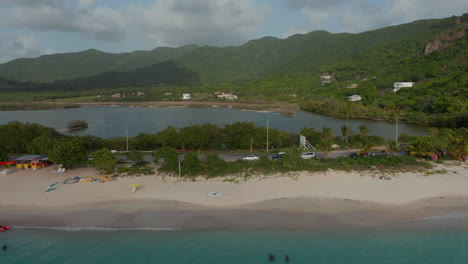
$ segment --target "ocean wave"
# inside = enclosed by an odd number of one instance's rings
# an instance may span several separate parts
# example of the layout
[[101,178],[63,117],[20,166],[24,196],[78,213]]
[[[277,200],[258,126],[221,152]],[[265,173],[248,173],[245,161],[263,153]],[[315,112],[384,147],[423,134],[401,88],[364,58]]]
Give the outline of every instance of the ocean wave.
[[442,220],[459,219],[461,218],[468,219],[468,212],[458,212],[456,213],[446,214],[442,215],[425,217],[417,219],[412,220],[414,221],[435,221]]
[[12,226],[12,228],[25,229],[40,229],[55,230],[71,232],[90,231],[102,232],[117,231],[150,231],[154,232],[167,231],[181,231],[184,229],[171,228],[167,228],[147,227],[125,228],[118,228],[96,227],[59,227],[37,226]]

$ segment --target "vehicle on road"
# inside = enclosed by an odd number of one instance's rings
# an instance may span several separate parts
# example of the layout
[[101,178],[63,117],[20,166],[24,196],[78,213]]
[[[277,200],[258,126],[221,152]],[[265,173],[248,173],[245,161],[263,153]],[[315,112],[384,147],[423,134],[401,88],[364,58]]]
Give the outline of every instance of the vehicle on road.
[[370,156],[374,156],[372,157],[379,156],[387,156],[388,154],[389,153],[384,150],[379,151],[381,152],[374,151],[370,153]]
[[259,159],[259,157],[255,155],[250,155],[243,157],[242,160],[247,161],[258,161]]
[[304,152],[301,154],[301,158],[304,159],[310,159],[315,157],[315,152]]
[[277,153],[273,155],[272,154],[272,159],[275,160],[282,158],[283,158],[284,154],[286,154],[286,152],[279,152]]

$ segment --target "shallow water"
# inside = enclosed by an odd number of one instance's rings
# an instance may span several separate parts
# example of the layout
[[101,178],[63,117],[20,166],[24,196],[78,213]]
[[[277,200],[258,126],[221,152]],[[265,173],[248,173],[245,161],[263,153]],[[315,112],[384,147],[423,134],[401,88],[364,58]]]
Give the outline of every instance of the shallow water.
[[290,231],[209,231],[159,230],[75,229],[51,229],[15,228],[9,232],[0,234],[0,244],[10,244],[10,250],[0,253],[0,263],[5,264],[33,263],[37,264],[46,263],[52,264],[59,263],[73,264],[78,263],[203,263],[207,264],[214,263],[268,263],[267,254],[272,253],[277,256],[275,263],[284,263],[283,255],[288,254],[291,259],[290,263],[321,263],[325,264],[344,263],[377,263],[408,264],[423,263],[427,264],[446,263],[468,263],[468,229],[451,228],[387,228],[381,227],[343,231],[312,232]]

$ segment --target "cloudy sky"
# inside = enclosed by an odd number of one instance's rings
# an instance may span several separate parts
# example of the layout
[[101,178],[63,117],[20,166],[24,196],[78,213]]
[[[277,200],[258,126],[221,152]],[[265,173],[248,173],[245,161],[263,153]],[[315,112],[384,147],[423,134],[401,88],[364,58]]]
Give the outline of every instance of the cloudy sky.
[[176,47],[187,44],[194,44],[218,46],[240,45],[251,39],[260,38],[267,35],[282,38],[298,33],[304,33],[320,29],[334,33],[339,32],[349,32],[356,33],[377,28],[405,23],[420,19],[448,17],[454,15],[458,16],[468,11],[468,0],[283,0],[0,0],[0,63],[22,57],[36,57],[45,54],[80,51],[93,48],[108,52],[124,52],[136,50],[147,50],[162,46]]

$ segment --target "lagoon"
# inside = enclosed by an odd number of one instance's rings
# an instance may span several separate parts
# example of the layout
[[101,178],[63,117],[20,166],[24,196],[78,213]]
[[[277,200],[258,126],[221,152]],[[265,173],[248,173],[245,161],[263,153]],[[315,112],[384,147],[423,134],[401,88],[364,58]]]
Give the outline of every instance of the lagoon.
[[[395,139],[396,129],[395,123],[385,121],[342,119],[324,116],[304,111],[298,111],[295,116],[284,116],[277,112],[261,112],[224,108],[165,108],[143,107],[89,107],[84,108],[45,110],[0,111],[0,125],[13,121],[36,123],[57,129],[63,133],[68,122],[74,120],[82,120],[88,122],[88,129],[74,133],[78,135],[91,135],[104,138],[125,137],[127,132],[129,137],[136,136],[141,133],[156,133],[170,126],[178,128],[205,123],[210,123],[221,126],[239,121],[252,122],[257,126],[267,126],[289,132],[298,133],[302,128],[307,127],[321,130],[324,126],[333,128],[335,135],[339,136],[341,125],[350,125],[355,134],[359,131],[358,126],[365,124],[372,131],[368,134],[383,136],[386,140]],[[425,135],[427,127],[410,124],[399,123],[398,128],[398,134],[404,133],[412,135]]]

